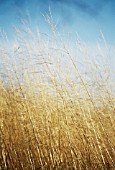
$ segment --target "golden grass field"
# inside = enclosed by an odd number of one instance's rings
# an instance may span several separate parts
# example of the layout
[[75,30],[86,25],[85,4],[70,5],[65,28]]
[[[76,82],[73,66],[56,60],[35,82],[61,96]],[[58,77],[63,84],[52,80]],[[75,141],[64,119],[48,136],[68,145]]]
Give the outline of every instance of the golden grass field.
[[11,46],[10,50],[4,46],[0,46],[0,59],[4,68],[4,72],[1,71],[0,86],[0,170],[37,170],[39,169],[46,170],[115,170],[115,106],[115,100],[113,72],[110,72],[111,67],[105,63],[105,54],[100,49],[99,54],[99,63],[95,60],[90,60],[89,54],[84,46],[77,44],[73,52],[70,46],[70,41],[63,40],[56,30],[54,30],[50,22],[53,32],[51,36],[46,35],[44,34],[42,39],[41,34],[34,35],[30,29],[28,28],[26,33],[29,37],[24,36],[21,31],[16,28],[16,31],[18,35],[15,46]]

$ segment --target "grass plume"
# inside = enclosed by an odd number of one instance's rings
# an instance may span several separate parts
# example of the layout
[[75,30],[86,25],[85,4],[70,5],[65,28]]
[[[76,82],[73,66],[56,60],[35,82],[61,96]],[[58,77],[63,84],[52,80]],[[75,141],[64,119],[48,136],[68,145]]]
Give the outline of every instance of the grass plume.
[[115,160],[115,140],[114,136],[115,132],[115,104],[114,106],[115,99],[113,87],[114,85],[113,72],[104,60],[106,57],[103,50],[98,46],[97,48],[98,52],[93,54],[88,51],[85,44],[81,44],[77,37],[76,40],[76,45],[71,46],[69,37],[67,42],[64,35],[60,35],[55,26],[50,22],[50,18],[46,16],[48,22],[52,29],[52,35],[43,34],[38,31],[35,34],[27,27],[22,31],[17,28],[15,28],[17,35],[14,45],[11,45],[11,48],[1,45],[0,50],[0,60],[2,64],[0,84],[0,167],[1,170],[11,170],[15,169],[20,170],[55,169],[60,170],[58,169],[72,170],[70,169],[87,170],[93,169],[100,170],[114,170]]

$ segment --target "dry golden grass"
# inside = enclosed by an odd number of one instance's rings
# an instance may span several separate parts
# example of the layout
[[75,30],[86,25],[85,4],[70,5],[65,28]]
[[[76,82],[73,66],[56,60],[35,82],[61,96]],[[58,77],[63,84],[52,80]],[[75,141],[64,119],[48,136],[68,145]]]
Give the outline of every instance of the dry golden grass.
[[[111,87],[111,76],[105,66],[98,64],[94,61],[92,62],[87,58],[88,55],[83,48],[82,55],[88,62],[81,60],[86,70],[79,71],[81,67],[77,65],[71,52],[61,39],[57,43],[56,34],[54,34],[54,38],[51,37],[51,41],[49,43],[49,36],[47,40],[45,38],[41,39],[33,35],[29,29],[28,31],[32,38],[32,43],[20,36],[19,30],[15,30],[18,32],[18,48],[14,49],[12,48],[13,53],[6,51],[1,48],[0,55],[4,64],[4,72],[5,78],[3,78],[3,74],[1,72],[0,91],[0,161],[0,170],[36,170],[41,169],[74,170],[114,170],[115,160],[115,131],[114,127],[115,121],[115,108],[114,104],[115,100],[114,93]],[[10,58],[12,54],[13,58],[11,63]],[[42,60],[38,56],[42,55]],[[87,69],[88,73],[84,74]]]

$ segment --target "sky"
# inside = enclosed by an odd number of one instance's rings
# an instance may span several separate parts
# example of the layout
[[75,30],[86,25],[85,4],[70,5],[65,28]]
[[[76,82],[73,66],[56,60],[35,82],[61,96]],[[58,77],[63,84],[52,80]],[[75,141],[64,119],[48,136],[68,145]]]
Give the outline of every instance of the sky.
[[102,31],[106,40],[108,44],[114,44],[115,42],[115,20],[114,22],[115,14],[115,0],[0,0],[0,30],[6,32],[7,36],[11,41],[14,37],[14,30],[13,26],[20,27],[23,25],[20,21],[21,18],[27,19],[30,25],[33,29],[37,26],[42,30],[40,31],[47,32],[49,28],[45,25],[47,25],[43,16],[44,14],[49,13],[49,7],[50,7],[54,21],[57,25],[58,29],[62,31],[62,25],[66,33],[67,32],[74,34],[77,32],[79,36],[83,41],[87,42],[92,43],[96,41],[100,35],[100,31]]

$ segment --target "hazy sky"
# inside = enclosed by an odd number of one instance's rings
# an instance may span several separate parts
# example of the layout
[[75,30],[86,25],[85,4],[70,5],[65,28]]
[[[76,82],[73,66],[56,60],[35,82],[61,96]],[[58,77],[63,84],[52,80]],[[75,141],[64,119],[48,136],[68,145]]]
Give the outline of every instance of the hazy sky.
[[93,42],[97,40],[100,34],[100,30],[102,31],[108,43],[113,44],[115,43],[115,20],[114,22],[115,14],[115,0],[0,0],[0,29],[5,31],[10,39],[13,39],[13,35],[14,31],[12,27],[15,25],[19,27],[21,27],[20,18],[24,18],[29,20],[33,29],[37,25],[41,28],[43,32],[47,32],[47,28],[43,17],[42,14],[48,13],[48,7],[50,6],[54,20],[58,25],[59,29],[61,28],[60,25],[64,26],[65,31],[72,33],[73,33],[77,32],[83,41]]

